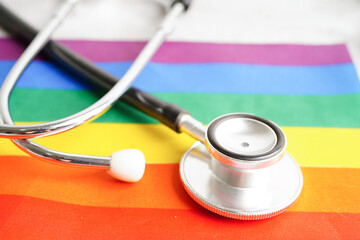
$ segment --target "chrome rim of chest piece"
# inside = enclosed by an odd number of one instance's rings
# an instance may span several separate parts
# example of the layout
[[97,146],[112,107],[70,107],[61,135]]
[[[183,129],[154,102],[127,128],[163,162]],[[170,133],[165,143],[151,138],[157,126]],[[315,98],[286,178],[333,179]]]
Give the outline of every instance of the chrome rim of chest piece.
[[296,162],[289,154],[285,153],[286,141],[285,135],[280,128],[272,122],[250,114],[237,113],[221,116],[210,123],[206,131],[205,145],[197,141],[182,157],[180,165],[180,175],[184,186],[189,195],[198,203],[209,210],[224,216],[237,219],[250,220],[265,219],[279,214],[286,210],[296,201],[302,189],[303,181],[301,170]]

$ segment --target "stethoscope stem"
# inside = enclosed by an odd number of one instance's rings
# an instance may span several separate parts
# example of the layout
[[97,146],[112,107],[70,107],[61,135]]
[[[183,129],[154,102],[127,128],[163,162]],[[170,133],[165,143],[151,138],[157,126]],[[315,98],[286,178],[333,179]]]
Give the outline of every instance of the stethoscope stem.
[[194,118],[189,114],[183,114],[180,118],[178,124],[180,131],[189,135],[190,136],[203,143],[205,143],[205,141],[206,127],[200,122]]

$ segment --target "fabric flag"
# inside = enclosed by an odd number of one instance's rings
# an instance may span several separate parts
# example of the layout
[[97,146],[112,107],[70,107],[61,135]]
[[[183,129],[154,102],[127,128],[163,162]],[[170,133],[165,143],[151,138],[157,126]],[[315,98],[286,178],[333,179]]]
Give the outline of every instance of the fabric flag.
[[[120,101],[101,117],[90,123],[59,135],[38,139],[37,142],[56,150],[81,154],[108,155],[123,148],[138,148],[144,152],[147,163],[144,178],[136,184],[124,183],[111,178],[101,169],[86,168],[58,165],[40,161],[27,156],[6,139],[0,139],[0,179],[0,239],[138,239],[207,239],[211,238],[230,239],[248,238],[257,239],[280,238],[352,238],[357,235],[360,222],[360,148],[360,86],[357,74],[345,45],[233,44],[196,42],[166,42],[135,81],[135,86],[169,102],[178,104],[192,113],[195,118],[206,124],[219,115],[234,112],[247,112],[269,119],[280,125],[287,135],[288,143],[287,150],[300,165],[304,178],[303,190],[297,202],[286,212],[276,217],[261,221],[243,221],[228,219],[214,214],[197,205],[187,194],[181,184],[178,170],[181,156],[195,140],[183,134],[177,134],[144,114]],[[10,99],[10,109],[15,121],[23,124],[55,120],[77,112],[96,101],[103,93],[83,80],[79,79],[48,61],[40,57],[31,64],[19,81]],[[78,53],[94,62],[100,67],[120,78],[131,64],[143,46],[145,42],[67,40],[61,42]],[[2,81],[23,50],[22,46],[7,37],[0,40],[0,80]]]

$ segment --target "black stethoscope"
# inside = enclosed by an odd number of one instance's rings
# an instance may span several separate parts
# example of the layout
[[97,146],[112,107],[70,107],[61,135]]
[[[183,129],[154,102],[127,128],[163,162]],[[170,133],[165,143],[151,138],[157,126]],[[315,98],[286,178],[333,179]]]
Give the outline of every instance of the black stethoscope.
[[[47,36],[43,29],[39,34],[33,29],[0,4],[0,24],[13,35],[28,42],[35,38],[26,51],[30,55],[18,67],[17,71],[10,72],[1,90],[0,101],[1,117],[3,123],[0,127],[0,136],[9,138],[24,151],[37,158],[78,165],[106,167],[111,175],[121,180],[133,182],[140,180],[144,173],[145,161],[143,154],[137,150],[123,150],[106,157],[78,155],[51,150],[32,142],[30,138],[52,135],[75,127],[89,120],[107,109],[120,97],[129,104],[163,123],[178,133],[184,132],[198,140],[183,156],[180,163],[180,176],[185,189],[194,200],[204,207],[214,212],[227,217],[250,220],[268,218],[283,212],[293,204],[301,193],[303,182],[301,170],[293,158],[286,151],[286,137],[280,127],[270,121],[251,114],[241,113],[233,113],[221,116],[213,120],[207,127],[192,117],[189,112],[176,105],[165,102],[149,94],[129,86],[174,27],[177,17],[189,8],[190,2],[177,0],[172,3],[171,7],[157,31],[140,54],[130,69],[121,80],[105,72],[60,44],[49,40],[52,32],[48,29]],[[94,105],[70,117],[49,123],[34,125],[15,126],[6,105],[13,86],[23,70],[44,45],[43,52],[50,58],[68,69],[106,89],[112,89],[100,100],[107,100]],[[57,17],[58,25],[77,0],[67,0]],[[104,97],[115,92],[108,100]],[[27,51],[33,45],[33,51]],[[38,40],[38,45],[32,44]],[[17,61],[23,60],[23,55]],[[39,40],[41,33],[43,37]]]

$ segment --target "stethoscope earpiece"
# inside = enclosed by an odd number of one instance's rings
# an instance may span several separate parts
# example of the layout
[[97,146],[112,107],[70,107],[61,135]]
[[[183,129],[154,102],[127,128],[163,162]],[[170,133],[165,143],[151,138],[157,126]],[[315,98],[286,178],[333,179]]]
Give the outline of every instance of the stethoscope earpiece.
[[110,157],[110,167],[108,173],[113,177],[119,180],[127,182],[137,182],[143,177],[145,169],[145,157],[143,153],[139,150],[135,149],[126,149],[113,153]]

